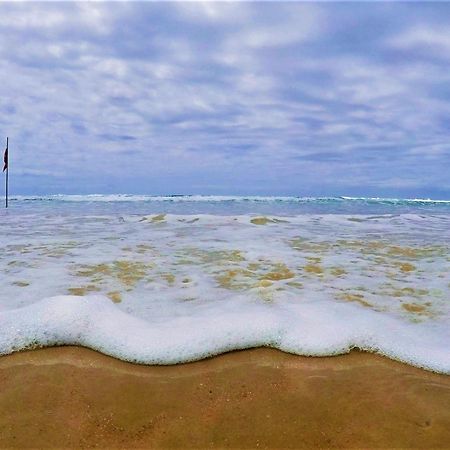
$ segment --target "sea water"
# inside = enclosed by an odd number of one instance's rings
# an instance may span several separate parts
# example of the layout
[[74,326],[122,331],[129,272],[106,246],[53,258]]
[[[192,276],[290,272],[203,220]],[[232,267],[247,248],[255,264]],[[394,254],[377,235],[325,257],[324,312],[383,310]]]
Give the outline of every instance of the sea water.
[[55,345],[82,345],[125,360],[147,364],[171,364],[195,360],[235,349],[268,346],[299,355],[319,356],[340,354],[359,348],[441,373],[450,373],[450,201],[344,198],[167,196],[61,196],[12,197],[9,208],[0,213],[0,264],[2,287],[0,294],[0,354],[7,354],[21,349]]

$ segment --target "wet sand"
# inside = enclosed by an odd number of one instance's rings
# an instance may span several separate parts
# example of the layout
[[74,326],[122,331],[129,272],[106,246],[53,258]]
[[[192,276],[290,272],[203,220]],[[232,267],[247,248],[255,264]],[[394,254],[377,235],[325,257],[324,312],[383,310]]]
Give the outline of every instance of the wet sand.
[[122,362],[87,349],[75,347],[63,347],[31,351],[0,357],[0,447],[87,447],[122,448],[142,447],[251,448],[403,447],[422,448],[450,448],[450,376],[435,374],[374,355],[358,352],[343,356],[322,358],[299,357],[270,349],[258,349],[235,352],[195,363],[164,367],[140,366]]

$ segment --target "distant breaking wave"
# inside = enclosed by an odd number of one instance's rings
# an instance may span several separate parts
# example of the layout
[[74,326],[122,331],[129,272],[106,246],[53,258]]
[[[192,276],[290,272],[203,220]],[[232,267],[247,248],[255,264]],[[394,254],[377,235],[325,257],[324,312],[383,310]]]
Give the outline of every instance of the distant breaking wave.
[[155,213],[188,214],[217,214],[221,215],[254,214],[294,215],[299,214],[425,214],[450,214],[450,200],[383,198],[347,197],[258,196],[240,196],[192,195],[152,195],[110,194],[68,195],[58,194],[56,195],[19,195],[11,197],[11,207],[16,211],[22,213],[39,213],[43,211],[64,214],[85,214],[89,213],[120,214],[144,214]]
[[36,195],[22,195],[12,196],[10,200],[17,201],[47,201],[70,202],[205,202],[212,203],[235,202],[244,202],[265,203],[274,202],[297,203],[339,203],[352,202],[370,204],[401,205],[418,205],[422,204],[427,205],[437,204],[450,205],[450,200],[423,199],[417,198],[412,199],[390,198],[366,197],[349,197],[345,196],[335,197],[307,197],[285,196],[217,196],[195,195],[170,195],[164,196],[142,195],[120,194],[105,194],[69,195],[58,194],[54,195],[34,196]]

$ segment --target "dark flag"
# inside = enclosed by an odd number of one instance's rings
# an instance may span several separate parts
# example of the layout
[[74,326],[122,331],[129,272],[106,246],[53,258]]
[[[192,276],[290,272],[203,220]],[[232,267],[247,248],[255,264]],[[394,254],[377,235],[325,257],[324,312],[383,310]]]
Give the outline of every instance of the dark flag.
[[6,169],[7,171],[8,165],[8,148],[6,148],[4,154],[4,162],[3,173]]

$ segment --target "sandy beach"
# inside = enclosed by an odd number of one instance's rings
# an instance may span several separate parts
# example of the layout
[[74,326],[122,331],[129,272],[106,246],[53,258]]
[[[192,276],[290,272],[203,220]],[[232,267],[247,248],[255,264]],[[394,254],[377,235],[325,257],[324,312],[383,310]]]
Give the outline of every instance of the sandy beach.
[[230,353],[198,362],[174,366],[142,366],[120,361],[85,348],[73,347],[61,347],[16,353],[0,358],[0,447],[77,447],[130,448],[134,447],[261,448],[389,447],[448,448],[450,441],[450,377],[429,372],[371,354],[355,352],[343,356],[319,358],[301,357],[270,349],[256,349]]

